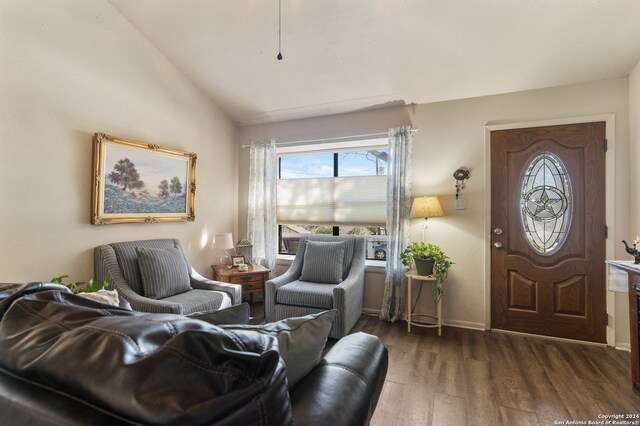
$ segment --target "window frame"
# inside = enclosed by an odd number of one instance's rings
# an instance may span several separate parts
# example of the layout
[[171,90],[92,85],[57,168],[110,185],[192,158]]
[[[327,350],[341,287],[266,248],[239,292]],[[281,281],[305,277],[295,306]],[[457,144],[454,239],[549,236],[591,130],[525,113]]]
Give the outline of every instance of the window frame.
[[[339,177],[339,154],[345,152],[350,152],[369,151],[379,149],[388,151],[388,138],[380,139],[362,140],[325,144],[319,144],[313,147],[307,146],[286,147],[277,149],[277,158],[278,164],[277,175],[277,179],[282,179],[282,158],[285,156],[300,156],[331,152],[333,155],[333,177]],[[287,225],[277,223],[278,231],[278,255],[293,255],[296,253],[283,252],[283,228]],[[340,225],[326,225],[332,227],[332,236],[340,236]],[[371,235],[378,237],[386,237],[386,235]],[[367,260],[380,260],[367,257]],[[365,143],[368,141],[375,141],[375,143]]]

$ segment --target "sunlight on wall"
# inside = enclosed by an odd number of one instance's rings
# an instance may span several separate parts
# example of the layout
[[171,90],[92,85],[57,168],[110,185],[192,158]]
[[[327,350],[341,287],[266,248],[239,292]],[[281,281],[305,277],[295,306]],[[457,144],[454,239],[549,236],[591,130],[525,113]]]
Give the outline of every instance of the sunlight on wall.
[[203,249],[207,247],[208,246],[209,238],[209,233],[207,227],[205,226],[201,233],[200,242],[200,249]]

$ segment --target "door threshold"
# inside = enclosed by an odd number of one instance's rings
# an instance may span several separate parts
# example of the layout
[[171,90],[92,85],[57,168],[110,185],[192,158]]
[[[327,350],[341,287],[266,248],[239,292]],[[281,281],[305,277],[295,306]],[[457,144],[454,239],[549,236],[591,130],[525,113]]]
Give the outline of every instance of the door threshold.
[[608,347],[607,343],[602,343],[587,341],[551,336],[520,332],[509,330],[491,328],[490,331],[495,332],[514,335],[533,338],[537,338],[545,340],[550,340],[554,341],[586,345],[600,347]]

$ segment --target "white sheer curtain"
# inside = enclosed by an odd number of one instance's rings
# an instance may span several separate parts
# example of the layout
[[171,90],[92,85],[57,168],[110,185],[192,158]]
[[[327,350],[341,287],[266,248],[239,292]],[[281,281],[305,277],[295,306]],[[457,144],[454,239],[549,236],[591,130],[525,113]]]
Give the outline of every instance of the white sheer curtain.
[[412,166],[412,136],[409,125],[389,130],[388,168],[387,183],[387,231],[388,237],[385,284],[383,303],[380,316],[382,320],[394,322],[401,319],[405,310],[406,296],[405,268],[401,261],[399,256],[409,242],[409,216],[411,204]]
[[274,271],[277,251],[276,197],[276,186],[277,172],[276,149],[274,140],[266,142],[252,142],[250,149],[250,171],[248,205],[248,239],[253,243],[253,261]]

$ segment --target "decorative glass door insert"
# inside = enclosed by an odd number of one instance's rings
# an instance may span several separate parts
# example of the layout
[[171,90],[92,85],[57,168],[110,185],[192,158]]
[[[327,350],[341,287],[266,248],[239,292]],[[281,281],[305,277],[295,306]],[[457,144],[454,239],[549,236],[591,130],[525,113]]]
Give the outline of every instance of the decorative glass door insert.
[[560,159],[552,153],[546,150],[534,155],[526,167],[522,182],[520,202],[521,218],[526,240],[535,251],[543,255],[550,255],[559,249],[566,239],[571,224],[572,210],[573,205],[570,180],[565,167]]

